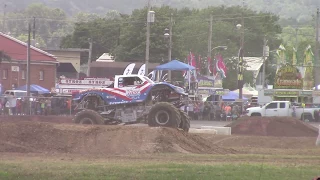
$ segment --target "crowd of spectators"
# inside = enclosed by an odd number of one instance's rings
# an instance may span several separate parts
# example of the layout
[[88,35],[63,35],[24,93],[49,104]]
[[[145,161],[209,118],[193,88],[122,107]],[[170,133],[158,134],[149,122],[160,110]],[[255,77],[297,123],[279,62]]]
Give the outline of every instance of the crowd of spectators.
[[188,114],[192,120],[204,120],[229,121],[234,120],[240,117],[240,107],[237,103],[231,102],[215,102],[205,101],[207,102],[199,101],[190,101],[188,106],[186,106],[182,107],[184,111],[188,113]]
[[71,99],[67,97],[33,97],[29,98],[23,97],[18,97],[10,96],[11,95],[7,96],[0,97],[0,115],[70,115],[72,110],[71,107]]

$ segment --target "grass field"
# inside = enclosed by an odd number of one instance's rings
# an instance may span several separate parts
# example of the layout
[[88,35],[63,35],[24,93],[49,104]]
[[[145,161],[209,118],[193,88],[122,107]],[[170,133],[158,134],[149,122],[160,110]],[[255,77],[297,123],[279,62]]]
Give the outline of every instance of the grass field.
[[320,175],[320,166],[319,157],[315,156],[276,156],[246,155],[200,155],[162,154],[157,155],[107,157],[102,159],[98,158],[83,158],[79,157],[67,158],[55,156],[46,157],[32,156],[28,157],[24,156],[18,157],[7,156],[1,159],[0,164],[0,179],[20,179],[24,180],[45,179],[76,179],[139,179],[159,179],[168,180],[173,179],[192,180],[196,179],[235,180],[284,180],[288,179],[293,180],[298,180],[311,179],[317,175]]

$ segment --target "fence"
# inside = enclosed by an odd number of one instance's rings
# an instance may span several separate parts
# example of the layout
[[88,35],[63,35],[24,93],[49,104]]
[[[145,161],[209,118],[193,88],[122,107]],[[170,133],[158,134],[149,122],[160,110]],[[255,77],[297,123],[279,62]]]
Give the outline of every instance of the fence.
[[[24,97],[20,98],[6,97],[0,97],[0,115],[51,115],[64,116],[73,115],[75,111],[74,110],[76,104],[72,103],[71,97]],[[199,100],[200,101],[189,100],[187,105],[180,108],[184,111],[190,116],[192,120],[208,120],[217,121],[234,120],[245,114],[247,108],[251,107],[260,106],[256,103],[252,102],[243,102],[221,101],[208,101],[204,102]],[[316,120],[320,120],[320,104],[316,104],[306,103],[304,107],[300,104],[293,103],[294,107],[310,108],[314,108],[314,117]],[[270,103],[268,102],[264,103],[261,104]],[[28,99],[30,100],[28,103]]]
[[[258,107],[261,105],[265,105],[271,102],[260,103],[260,105],[256,102],[248,102],[250,101],[245,102],[223,101],[205,101],[207,102],[199,101],[189,101],[187,106],[182,107],[184,111],[188,113],[190,117],[194,120],[213,120],[221,121],[230,120],[234,120],[246,114],[246,109],[252,107]],[[292,116],[303,120],[310,121],[320,121],[320,104],[310,103],[291,103],[291,107],[288,107],[292,109]],[[271,109],[280,108],[285,108],[284,104],[280,103],[273,107],[274,104],[265,107]],[[300,117],[295,116],[295,112],[298,108],[300,112]],[[301,111],[305,115],[301,116]],[[242,111],[240,110],[242,105]],[[311,112],[311,117],[310,115]]]
[[73,112],[73,108],[71,97],[22,97],[18,98],[12,97],[0,97],[0,115],[57,115],[61,116],[62,115],[66,116],[67,115],[71,115]]

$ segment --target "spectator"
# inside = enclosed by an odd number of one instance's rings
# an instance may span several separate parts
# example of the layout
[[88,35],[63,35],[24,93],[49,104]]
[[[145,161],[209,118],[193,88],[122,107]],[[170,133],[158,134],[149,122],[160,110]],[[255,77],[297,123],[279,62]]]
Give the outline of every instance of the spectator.
[[22,107],[22,104],[21,99],[17,99],[16,108],[17,113],[16,111],[17,115],[22,115],[22,109],[21,111]]
[[45,115],[50,115],[51,113],[51,100],[49,99],[48,98],[45,102],[46,107],[44,108],[46,108]]
[[45,102],[42,98],[40,101],[40,113],[41,115],[45,115]]
[[226,105],[224,109],[226,118],[227,122],[229,120],[231,120],[231,108],[229,104],[227,106]]

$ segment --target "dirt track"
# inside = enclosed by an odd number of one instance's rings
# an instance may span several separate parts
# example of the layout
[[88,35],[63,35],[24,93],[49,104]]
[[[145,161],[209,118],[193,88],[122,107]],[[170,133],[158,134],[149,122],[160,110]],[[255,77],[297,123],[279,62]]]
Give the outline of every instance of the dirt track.
[[[272,118],[254,119],[243,118],[236,122],[231,123],[232,131],[234,135],[230,136],[205,135],[187,134],[182,131],[168,128],[154,128],[134,126],[89,126],[71,124],[71,117],[57,116],[43,116],[37,117],[29,116],[23,117],[5,116],[7,117],[0,116],[0,152],[11,153],[29,153],[52,154],[59,153],[76,154],[84,156],[94,155],[103,156],[164,153],[224,154],[251,153],[260,153],[267,154],[274,153],[268,149],[294,150],[298,150],[302,155],[308,149],[314,149],[317,133],[317,129],[302,122],[291,119],[277,119]],[[309,154],[320,155],[320,150]],[[267,149],[258,152],[249,149]]]

